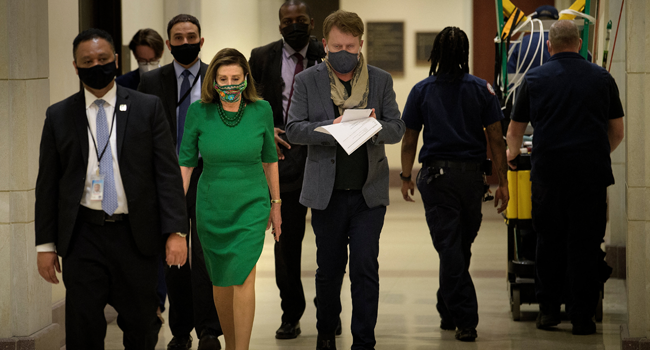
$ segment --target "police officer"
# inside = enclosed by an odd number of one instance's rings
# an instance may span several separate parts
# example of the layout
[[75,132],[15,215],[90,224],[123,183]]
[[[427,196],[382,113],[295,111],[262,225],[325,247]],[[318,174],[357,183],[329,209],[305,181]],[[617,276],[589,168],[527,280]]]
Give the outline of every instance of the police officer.
[[530,122],[535,129],[531,176],[533,227],[537,234],[536,277],[536,295],[540,310],[537,321],[537,329],[549,329],[559,324],[565,277],[569,283],[568,311],[573,325],[572,334],[583,335],[596,333],[596,326],[592,319],[595,313],[600,287],[607,276],[602,275],[603,255],[600,245],[605,234],[607,205],[606,200],[607,187],[614,182],[609,155],[620,143],[624,135],[623,112],[616,83],[606,70],[589,62],[578,54],[582,43],[578,29],[572,21],[558,21],[551,26],[547,44],[551,59],[544,65],[529,71],[525,76],[515,103],[508,132],[508,159],[512,166],[518,154],[526,126]]
[[498,175],[499,186],[495,194],[495,206],[500,202],[498,212],[505,210],[509,198],[506,171],[505,145],[502,138],[501,121],[503,117],[498,100],[490,84],[484,80],[469,74],[468,62],[469,42],[465,32],[456,27],[447,27],[436,37],[430,57],[431,63],[430,76],[417,84],[411,91],[404,110],[403,119],[407,128],[402,143],[402,194],[406,201],[413,201],[414,185],[411,173],[420,131],[424,125],[423,144],[418,161],[423,164],[422,171],[418,174],[417,185],[422,197],[432,240],[440,259],[440,270],[437,308],[441,317],[440,327],[445,330],[456,330],[455,338],[462,341],[474,341],[477,336],[478,312],[476,293],[468,271],[471,254],[471,245],[477,235],[482,219],[481,209],[484,186],[482,164],[486,159],[486,129]]

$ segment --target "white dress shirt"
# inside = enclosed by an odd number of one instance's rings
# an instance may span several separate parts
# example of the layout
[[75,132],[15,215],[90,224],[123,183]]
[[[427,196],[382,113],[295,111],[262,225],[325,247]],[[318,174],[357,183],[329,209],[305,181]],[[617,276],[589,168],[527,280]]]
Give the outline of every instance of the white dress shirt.
[[[84,191],[80,204],[88,208],[95,210],[102,210],[102,201],[91,201],[92,177],[96,172],[98,168],[98,159],[93,138],[97,143],[96,130],[96,120],[99,107],[94,103],[98,98],[86,89],[84,89],[86,112],[89,128],[87,135],[89,144],[88,153],[88,163],[85,182]],[[117,125],[114,125],[110,138],[110,145],[112,157],[114,181],[117,195],[118,206],[114,214],[128,214],[127,200],[124,189],[120,172],[117,156]],[[103,107],[105,111],[109,133],[113,122],[113,114],[115,110],[117,84],[115,84],[101,99],[105,101]],[[54,242],[43,244],[37,246],[37,252],[52,252],[56,250]],[[97,144],[100,155],[104,145]]]

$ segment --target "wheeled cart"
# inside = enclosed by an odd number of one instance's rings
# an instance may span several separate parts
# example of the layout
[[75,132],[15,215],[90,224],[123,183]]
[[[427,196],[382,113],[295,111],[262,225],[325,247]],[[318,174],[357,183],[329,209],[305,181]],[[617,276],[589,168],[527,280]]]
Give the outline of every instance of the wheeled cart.
[[[509,294],[511,312],[513,320],[518,321],[521,317],[520,305],[525,304],[536,304],[535,289],[535,253],[537,237],[532,225],[532,207],[530,173],[531,167],[530,154],[521,154],[517,159],[517,169],[508,171],[509,194],[510,198],[507,209],[505,213],[507,230],[507,287]],[[602,285],[595,317],[597,322],[601,322],[603,317],[603,307],[604,285]]]

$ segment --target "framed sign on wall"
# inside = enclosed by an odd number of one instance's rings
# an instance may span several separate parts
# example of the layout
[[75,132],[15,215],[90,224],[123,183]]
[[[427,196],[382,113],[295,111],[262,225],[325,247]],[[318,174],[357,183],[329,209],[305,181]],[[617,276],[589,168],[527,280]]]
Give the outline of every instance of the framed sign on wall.
[[367,49],[367,63],[382,69],[394,76],[404,76],[404,22],[367,22],[367,37],[366,41]]
[[435,38],[438,34],[438,32],[416,32],[416,65],[421,66],[430,66],[430,62],[428,62]]

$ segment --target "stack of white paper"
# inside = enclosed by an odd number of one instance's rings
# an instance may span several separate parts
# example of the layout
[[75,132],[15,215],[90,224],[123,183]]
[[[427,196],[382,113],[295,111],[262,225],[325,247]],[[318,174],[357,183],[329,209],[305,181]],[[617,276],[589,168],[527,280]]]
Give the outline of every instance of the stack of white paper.
[[374,118],[368,118],[373,111],[370,109],[349,109],[344,112],[341,123],[319,127],[314,130],[332,135],[345,151],[350,155],[357,149],[382,129],[381,124]]

